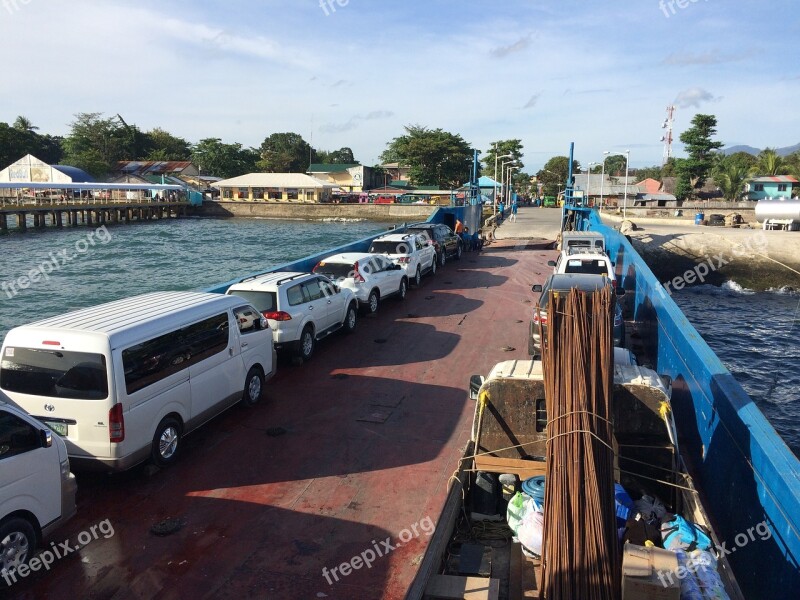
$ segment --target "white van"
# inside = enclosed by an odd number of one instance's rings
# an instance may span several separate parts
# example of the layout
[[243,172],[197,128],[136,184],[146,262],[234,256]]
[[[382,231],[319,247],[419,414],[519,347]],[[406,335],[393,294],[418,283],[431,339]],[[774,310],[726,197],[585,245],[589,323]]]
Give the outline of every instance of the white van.
[[17,580],[13,572],[31,559],[40,541],[73,516],[77,510],[75,500],[77,485],[71,470],[64,441],[55,435],[43,424],[12,405],[0,400],[0,573],[8,586]]
[[273,376],[277,364],[270,327],[260,313],[240,297],[196,292],[156,292],[105,304],[13,329],[6,335],[0,357],[0,388],[14,402],[65,438],[73,466],[124,470],[150,457],[160,467],[174,462],[182,436],[240,400],[250,406],[261,398],[264,382]]
[[595,251],[605,252],[605,238],[601,233],[592,231],[566,231],[561,234],[561,240],[558,249],[567,254],[571,254],[576,252]]

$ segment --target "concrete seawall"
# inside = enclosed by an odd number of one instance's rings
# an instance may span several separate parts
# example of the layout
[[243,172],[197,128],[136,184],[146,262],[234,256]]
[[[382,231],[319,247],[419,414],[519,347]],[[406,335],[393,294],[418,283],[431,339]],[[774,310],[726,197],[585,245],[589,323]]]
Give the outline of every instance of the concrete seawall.
[[363,219],[379,221],[418,221],[425,220],[439,207],[430,205],[384,204],[320,204],[218,201],[204,201],[202,207],[194,208],[191,215],[223,218],[227,217],[252,218],[299,219],[304,220],[342,219]]
[[[740,228],[697,226],[690,220],[656,218],[652,219],[632,217],[629,213],[628,218],[638,228],[628,233],[632,243],[656,276],[664,283],[675,280],[689,284],[708,283],[716,286],[731,280],[748,289],[761,290],[780,288],[786,286],[800,290],[800,232],[778,231],[765,231],[759,228],[757,223],[749,223]],[[601,218],[609,226],[618,228],[622,220],[620,216],[604,213]]]

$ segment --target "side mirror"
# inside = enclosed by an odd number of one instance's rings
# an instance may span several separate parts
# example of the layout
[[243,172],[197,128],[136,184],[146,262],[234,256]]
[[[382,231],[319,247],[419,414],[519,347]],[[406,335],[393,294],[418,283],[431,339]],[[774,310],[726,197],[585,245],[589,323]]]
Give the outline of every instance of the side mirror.
[[473,375],[470,377],[469,392],[469,396],[471,400],[477,400],[478,398],[480,389],[484,381],[484,377],[481,375]]
[[50,448],[52,445],[52,431],[45,429],[40,430],[40,435],[41,447],[46,448]]
[[541,293],[543,289],[543,286],[539,284],[536,284],[531,287],[531,291]]
[[261,317],[259,321],[261,330],[269,330],[270,328],[268,321],[265,317]]
[[547,262],[548,267],[549,266],[554,267],[556,266],[556,261],[551,260]]

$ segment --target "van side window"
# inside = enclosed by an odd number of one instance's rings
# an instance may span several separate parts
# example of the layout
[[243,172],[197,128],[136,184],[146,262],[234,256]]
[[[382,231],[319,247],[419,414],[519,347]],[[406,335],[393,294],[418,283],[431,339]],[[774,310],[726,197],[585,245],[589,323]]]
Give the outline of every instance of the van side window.
[[229,339],[229,323],[227,312],[159,336],[122,351],[122,356],[127,393],[130,394],[191,366],[213,355],[223,351],[227,348]]
[[32,426],[15,415],[4,411],[0,411],[0,460],[21,454],[41,447],[38,435],[38,431]]
[[233,312],[238,324],[239,331],[244,334],[262,330],[261,329],[261,320],[262,316],[254,307],[248,305],[234,308]]

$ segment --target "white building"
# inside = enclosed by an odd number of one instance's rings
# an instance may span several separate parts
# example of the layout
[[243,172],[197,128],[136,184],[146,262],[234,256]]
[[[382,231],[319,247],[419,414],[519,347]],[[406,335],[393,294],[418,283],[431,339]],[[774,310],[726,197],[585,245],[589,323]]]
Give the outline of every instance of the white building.
[[211,186],[221,190],[221,200],[288,202],[329,202],[335,185],[301,173],[251,173],[241,176],[216,182]]

